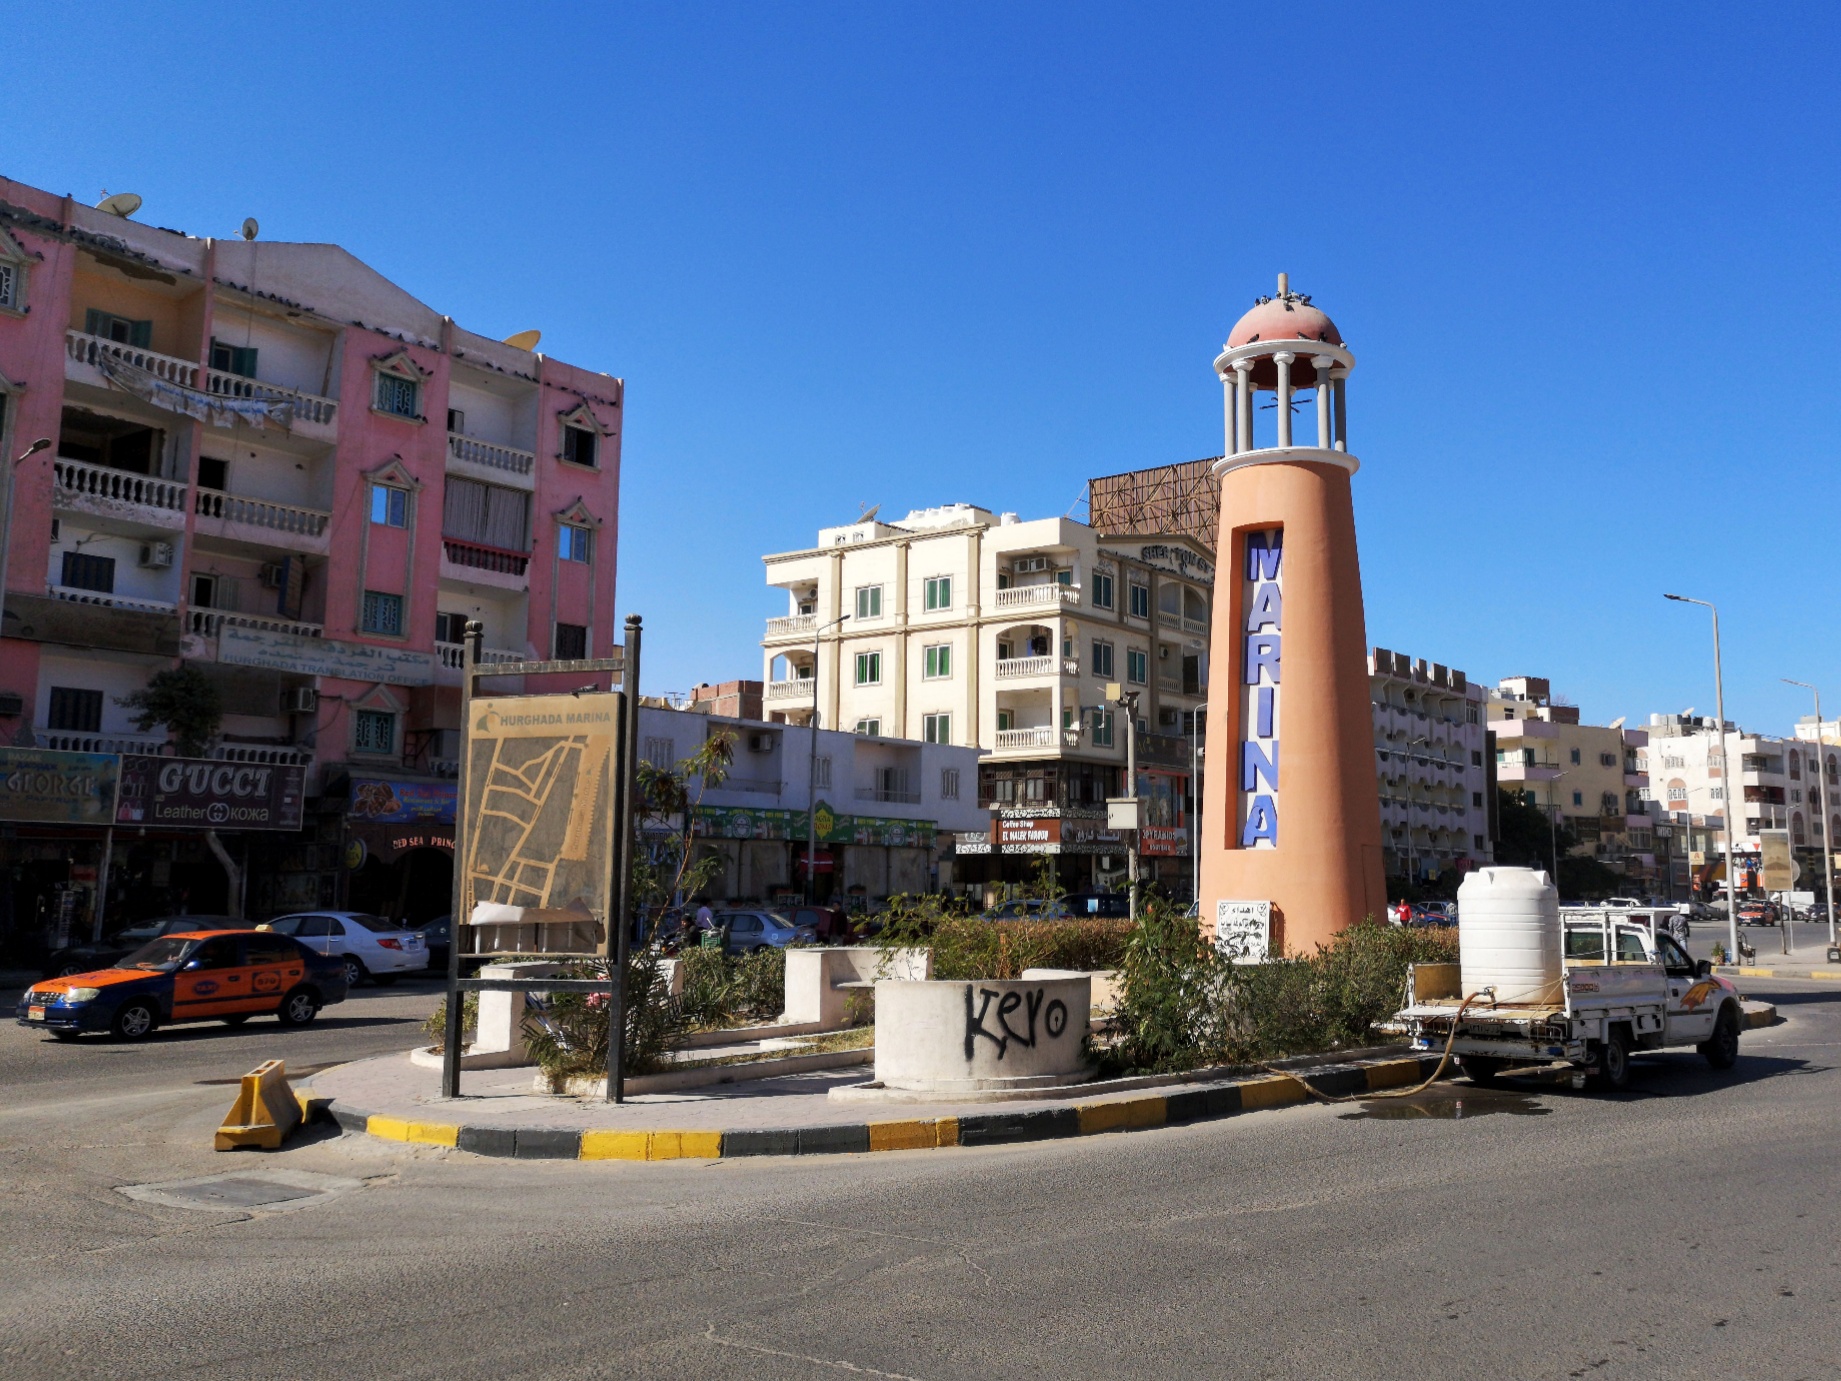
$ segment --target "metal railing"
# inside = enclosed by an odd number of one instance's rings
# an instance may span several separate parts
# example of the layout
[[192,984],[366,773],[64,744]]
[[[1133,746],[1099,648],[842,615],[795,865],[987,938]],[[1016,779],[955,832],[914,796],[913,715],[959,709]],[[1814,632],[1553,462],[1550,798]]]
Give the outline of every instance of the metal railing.
[[335,421],[338,404],[334,400],[302,391],[214,369],[206,369],[206,388],[213,395],[291,404],[296,420],[329,426]]
[[232,495],[220,491],[199,489],[194,502],[195,513],[201,516],[310,537],[320,537],[330,521],[330,513],[273,501]]
[[522,476],[531,474],[534,463],[534,453],[485,441],[458,433],[449,432],[449,451],[452,458],[458,461]]
[[452,564],[495,573],[520,577],[525,574],[530,554],[485,545],[451,537],[443,536],[444,557]]
[[156,377],[182,387],[195,388],[200,368],[197,363],[161,354],[145,348],[128,345],[72,329],[67,331],[67,357],[72,361],[98,367],[100,357],[108,356],[143,370]]
[[54,460],[54,501],[76,498],[89,498],[162,510],[183,515],[185,509],[187,485],[182,482],[61,458]]
[[919,791],[870,786],[855,788],[855,798],[860,801],[903,804],[920,804],[921,796]]

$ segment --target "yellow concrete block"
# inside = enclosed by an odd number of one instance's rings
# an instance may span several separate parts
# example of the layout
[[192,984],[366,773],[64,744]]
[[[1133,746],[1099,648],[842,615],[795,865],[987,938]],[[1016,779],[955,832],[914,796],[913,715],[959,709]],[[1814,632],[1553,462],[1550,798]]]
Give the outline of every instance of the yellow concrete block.
[[1822,979],[1841,979],[1841,971],[1817,970],[1813,970],[1811,974],[1811,978]]
[[1307,1096],[1305,1089],[1296,1080],[1281,1076],[1275,1076],[1271,1078],[1249,1081],[1239,1085],[1242,1110],[1254,1110],[1297,1103],[1303,1101]]
[[955,1118],[940,1118],[934,1123],[936,1140],[935,1145],[939,1147],[955,1147],[959,1145],[960,1139],[959,1120]]
[[1081,1135],[1115,1130],[1162,1126],[1166,1120],[1167,1104],[1163,1096],[1077,1105]]
[[584,1131],[578,1153],[578,1159],[589,1160],[612,1159],[635,1160],[647,1160],[651,1134],[646,1132],[601,1131]]
[[717,1159],[721,1157],[722,1133],[718,1131],[685,1131],[679,1133],[679,1155],[683,1158]]
[[1364,1072],[1369,1090],[1379,1090],[1404,1087],[1420,1081],[1422,1077],[1418,1062],[1414,1060],[1404,1060],[1368,1066]]
[[460,1128],[456,1125],[425,1123],[408,1123],[405,1141],[449,1147],[456,1147]]
[[406,1120],[373,1114],[367,1121],[366,1129],[369,1134],[376,1137],[401,1141],[409,1140],[409,1124]]
[[1740,967],[1737,971],[1739,975],[1744,976],[1769,978],[1774,976],[1774,970],[1754,967]]
[[938,1146],[936,1124],[931,1120],[899,1120],[869,1123],[869,1147],[872,1152],[915,1149],[929,1149]]
[[215,1149],[221,1151],[253,1146],[263,1149],[278,1149],[287,1136],[305,1120],[306,1109],[299,1097],[288,1085],[282,1060],[266,1061],[239,1080],[239,1096],[214,1137]]

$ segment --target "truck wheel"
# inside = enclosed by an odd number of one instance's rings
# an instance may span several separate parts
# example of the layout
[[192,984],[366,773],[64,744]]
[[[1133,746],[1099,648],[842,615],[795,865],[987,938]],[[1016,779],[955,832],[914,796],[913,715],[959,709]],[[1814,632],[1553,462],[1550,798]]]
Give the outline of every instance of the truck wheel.
[[1598,1081],[1601,1088],[1613,1091],[1623,1091],[1629,1087],[1631,1075],[1629,1037],[1626,1029],[1619,1025],[1609,1032],[1599,1051],[1599,1072]]
[[1729,1069],[1736,1063],[1739,1043],[1739,1023],[1733,1006],[1729,1003],[1721,1008],[1709,1040],[1698,1047],[1712,1068],[1719,1070]]
[[1489,1086],[1495,1083],[1504,1062],[1495,1058],[1465,1055],[1459,1059],[1463,1071],[1475,1086]]

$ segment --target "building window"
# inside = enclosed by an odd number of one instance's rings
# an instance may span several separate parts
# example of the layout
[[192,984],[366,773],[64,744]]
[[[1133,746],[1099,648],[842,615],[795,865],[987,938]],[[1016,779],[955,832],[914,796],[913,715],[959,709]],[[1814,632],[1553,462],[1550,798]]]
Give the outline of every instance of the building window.
[[879,618],[882,613],[882,586],[873,586],[859,587],[855,593],[855,617],[859,620]]
[[597,455],[598,436],[591,430],[566,424],[562,430],[562,458],[568,462],[594,468],[598,464]]
[[443,536],[513,552],[528,551],[530,496],[527,492],[450,476],[446,479],[443,497]]
[[1725,791],[1723,786],[1710,788],[1710,796],[1712,800],[1719,801],[1724,801],[1725,797]]
[[1482,792],[1472,792],[1472,799],[1473,807],[1482,807],[1484,803]]
[[1114,743],[1114,713],[1110,710],[1101,710],[1094,713],[1092,740],[1095,747],[1110,747]]
[[254,347],[233,345],[213,337],[210,344],[210,367],[214,370],[250,379],[256,378],[258,349]]
[[1579,748],[1575,747],[1570,750],[1570,763],[1578,766],[1581,762],[1581,752]]
[[151,348],[151,320],[132,320],[94,309],[87,309],[85,333],[118,343],[143,348]]
[[1479,723],[1479,710],[1477,704],[1471,703],[1466,705],[1467,718],[1466,722],[1470,724],[1475,724]]
[[365,590],[363,598],[361,632],[391,636],[401,636],[403,632],[403,597],[399,595]]
[[947,644],[924,647],[924,679],[944,679],[951,677],[951,646]]
[[116,559],[71,551],[62,553],[61,583],[64,587],[107,593],[114,592]]
[[1476,850],[1481,851],[1485,848],[1485,837],[1479,833],[1473,836],[1473,846]]
[[103,691],[97,690],[53,686],[50,691],[48,711],[48,728],[59,731],[93,733],[100,733],[103,702]]
[[855,656],[855,684],[860,686],[881,684],[881,652],[861,652]]
[[812,788],[817,789],[828,789],[831,785],[832,760],[829,755],[821,755],[812,761]]
[[585,563],[591,563],[592,530],[578,525],[564,524],[559,527],[558,552],[560,560]]
[[588,631],[587,626],[558,622],[554,630],[554,656],[559,660],[579,660],[587,657]]
[[357,753],[390,754],[395,750],[397,716],[392,712],[360,709],[354,714],[353,748]]
[[450,407],[447,411],[447,428],[450,433],[465,434],[465,414],[463,410]]
[[1014,711],[1000,708],[997,712],[997,729],[1001,732],[1008,731],[1014,728]]
[[439,643],[445,643],[458,645],[464,643],[466,617],[463,613],[437,612],[434,639]]
[[198,484],[200,488],[222,493],[227,491],[227,482],[228,462],[224,459],[201,455],[198,464]]
[[1148,656],[1144,651],[1136,649],[1127,649],[1127,680],[1136,684],[1145,684],[1148,679]]
[[951,744],[951,715],[947,713],[923,715],[923,741],[935,744]]
[[924,606],[926,611],[937,611],[950,609],[952,604],[952,583],[950,575],[925,579]]
[[655,768],[670,769],[676,763],[674,739],[666,737],[648,737],[645,741],[643,760]]
[[20,265],[9,263],[0,263],[0,308],[20,310],[23,299],[23,271]]
[[1583,793],[1576,790],[1572,792],[1572,803],[1575,808],[1582,807],[1583,803]]
[[1092,645],[1092,671],[1094,675],[1105,677],[1113,675],[1114,667],[1113,646],[1110,642],[1095,640]]
[[380,371],[376,376],[374,399],[374,406],[377,411],[405,418],[419,418],[419,385],[416,381]]
[[942,768],[941,773],[940,798],[944,800],[959,800],[960,788],[960,771],[956,768]]
[[1092,588],[1093,604],[1095,608],[1111,610],[1114,606],[1114,583],[1112,575],[1096,572],[1092,576]]
[[407,527],[408,491],[393,486],[374,484],[370,486],[371,498],[371,515],[370,520],[373,524],[401,528]]
[[[1471,755],[1472,765],[1479,767],[1483,765],[1483,758],[1481,750],[1472,750]],[[1497,759],[1500,761],[1500,752]]]
[[880,736],[880,718],[864,718],[857,721],[854,730],[857,734],[867,736]]
[[1129,584],[1130,617],[1149,620],[1150,615],[1150,590],[1148,586],[1133,582]]

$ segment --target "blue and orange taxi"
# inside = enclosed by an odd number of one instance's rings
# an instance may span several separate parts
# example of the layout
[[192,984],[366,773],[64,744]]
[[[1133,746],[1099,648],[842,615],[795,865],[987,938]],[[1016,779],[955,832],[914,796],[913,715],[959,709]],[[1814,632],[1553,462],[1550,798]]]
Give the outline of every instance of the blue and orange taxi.
[[322,1006],[344,1000],[348,986],[342,963],[337,957],[320,956],[289,936],[257,931],[201,930],[158,937],[105,969],[42,981],[25,992],[16,1015],[19,1023],[70,1041],[85,1033],[106,1033],[123,1040],[142,1039],[164,1024],[211,1019],[237,1026],[257,1015],[274,1014],[283,1026],[304,1026],[315,1018]]

